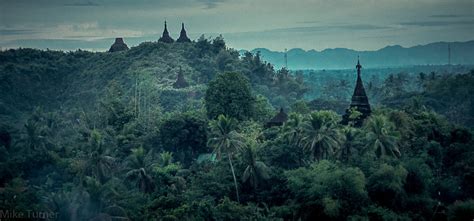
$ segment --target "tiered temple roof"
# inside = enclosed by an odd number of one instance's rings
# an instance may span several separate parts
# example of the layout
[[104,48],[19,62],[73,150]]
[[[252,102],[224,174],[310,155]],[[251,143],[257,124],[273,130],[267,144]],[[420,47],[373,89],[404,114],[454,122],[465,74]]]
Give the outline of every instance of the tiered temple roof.
[[177,75],[177,79],[175,83],[173,85],[174,88],[184,88],[189,86],[189,83],[185,80],[184,75],[182,71],[181,66]]
[[177,40],[177,42],[191,42],[191,41],[187,36],[186,29],[185,31],[184,23],[182,23],[182,28],[180,33],[180,37]]
[[160,42],[167,43],[173,43],[174,41],[175,40],[171,38],[167,29],[167,25],[166,20],[164,24],[164,29],[163,33],[161,37],[158,41]]
[[114,52],[127,50],[129,49],[127,45],[124,43],[123,38],[116,38],[114,44],[110,47],[109,52]]
[[283,108],[280,108],[280,112],[276,115],[269,121],[266,123],[265,127],[268,128],[275,126],[280,126],[284,124],[288,119],[288,115],[284,112]]
[[[346,111],[345,115],[343,117],[342,123],[347,125],[350,121],[354,121],[354,126],[358,127],[362,126],[363,122],[371,113],[371,109],[369,101],[365,91],[361,77],[361,70],[362,66],[360,64],[359,59],[358,62],[356,66],[357,72],[357,79],[356,84],[352,98],[350,106]],[[362,114],[360,116],[356,119],[350,119],[351,109],[355,109]]]

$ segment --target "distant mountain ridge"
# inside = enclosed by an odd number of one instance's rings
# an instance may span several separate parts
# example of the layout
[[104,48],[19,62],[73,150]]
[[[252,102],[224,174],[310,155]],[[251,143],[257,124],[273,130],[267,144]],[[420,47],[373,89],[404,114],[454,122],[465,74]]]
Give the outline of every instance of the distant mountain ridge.
[[[360,51],[344,48],[325,49],[321,51],[311,50],[306,51],[299,48],[295,48],[288,51],[288,69],[342,69],[354,67],[358,55],[364,67],[371,68],[408,66],[419,65],[441,65],[448,64],[448,47],[450,47],[451,53],[451,64],[474,64],[474,40],[465,42],[439,42],[405,48],[399,45],[388,46],[375,51]],[[284,66],[284,52],[272,51],[265,48],[257,48],[250,51],[254,53],[260,52],[262,59],[272,64],[278,69]],[[243,54],[247,51],[242,49],[239,53]]]

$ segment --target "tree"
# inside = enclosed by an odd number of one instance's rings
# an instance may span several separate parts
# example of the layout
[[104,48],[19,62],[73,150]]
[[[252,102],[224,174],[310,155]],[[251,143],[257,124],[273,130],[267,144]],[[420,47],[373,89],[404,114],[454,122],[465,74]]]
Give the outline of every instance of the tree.
[[240,74],[227,72],[229,73],[219,74],[215,79],[210,82],[205,95],[205,104],[208,116],[211,119],[216,119],[220,114],[240,120],[250,119],[254,113],[254,105],[255,99],[252,94],[250,85],[247,79]]
[[456,221],[467,220],[471,220],[474,215],[474,200],[469,200],[467,201],[457,201],[452,205],[449,208],[448,216],[449,220]]
[[237,182],[232,161],[232,155],[236,152],[241,150],[245,147],[244,141],[244,137],[235,130],[236,123],[235,119],[229,118],[223,115],[219,115],[217,119],[210,122],[210,128],[211,130],[208,142],[208,146],[213,147],[218,159],[222,159],[221,158],[223,154],[227,155],[227,156],[233,177],[236,191],[237,201],[240,202],[238,190]]
[[245,182],[249,181],[250,185],[256,190],[261,182],[270,178],[269,173],[269,169],[266,164],[256,159],[255,147],[251,146],[246,146],[243,151],[243,154],[245,165],[247,165],[242,177],[242,181]]
[[344,138],[344,142],[339,151],[339,157],[342,161],[347,162],[348,162],[350,157],[354,152],[358,139],[357,138],[360,131],[356,128],[349,126],[347,126],[342,129],[342,131]]
[[304,136],[304,127],[303,129],[304,120],[303,116],[299,114],[291,113],[288,120],[284,125],[282,129],[282,136],[285,141],[286,142],[294,147],[292,152],[297,155],[298,155],[298,166],[302,166],[303,164],[304,144],[303,140]]
[[293,112],[301,114],[308,114],[310,113],[310,109],[307,103],[303,100],[298,100],[292,105],[291,110]]
[[388,120],[388,118],[382,115],[372,115],[368,120],[365,125],[365,129],[367,132],[365,139],[367,144],[366,145],[366,150],[376,151],[375,152],[378,157],[389,156],[400,157],[401,155],[398,145],[399,136],[397,132],[395,131],[394,124]]
[[303,141],[305,148],[311,151],[313,158],[318,160],[322,159],[326,159],[336,152],[340,145],[342,140],[341,134],[336,126],[337,122],[337,114],[331,111],[320,111],[311,113],[309,120],[303,124],[304,130],[304,136]]
[[370,198],[374,201],[381,205],[389,207],[395,206],[394,204],[402,202],[400,198],[404,190],[404,183],[406,179],[407,173],[406,169],[400,165],[396,167],[391,166],[387,164],[382,164],[377,171],[374,172],[369,178],[367,186]]
[[190,164],[195,157],[201,153],[208,152],[208,148],[206,147],[207,137],[206,130],[207,124],[206,120],[195,114],[191,113],[185,113],[183,114],[175,114],[166,119],[161,123],[159,137],[164,150],[174,152],[180,162],[186,165]]
[[129,180],[136,180],[136,185],[140,191],[146,193],[150,193],[154,191],[155,186],[152,177],[147,173],[153,166],[153,157],[151,151],[146,153],[143,147],[139,147],[131,150],[132,152],[128,158],[127,164],[128,170],[125,177]]
[[340,166],[326,160],[321,160],[320,162],[314,163],[307,167],[301,167],[297,169],[285,171],[284,173],[288,180],[287,184],[289,189],[295,196],[296,201],[302,209],[298,210],[295,208],[294,210],[302,220],[316,220],[316,218],[320,218],[324,220],[344,220],[350,214],[352,214],[364,206],[367,201],[366,180],[363,172],[358,168]]
[[117,131],[122,130],[125,124],[129,123],[134,118],[132,108],[125,104],[123,93],[124,95],[123,89],[117,81],[114,80],[109,83],[105,96],[105,97],[100,100],[101,107],[103,108],[105,117],[107,124],[113,127]]
[[87,162],[86,164],[88,169],[96,179],[103,183],[109,176],[111,171],[115,165],[116,159],[108,154],[108,150],[103,144],[102,135],[96,130],[92,130],[89,141],[89,148]]

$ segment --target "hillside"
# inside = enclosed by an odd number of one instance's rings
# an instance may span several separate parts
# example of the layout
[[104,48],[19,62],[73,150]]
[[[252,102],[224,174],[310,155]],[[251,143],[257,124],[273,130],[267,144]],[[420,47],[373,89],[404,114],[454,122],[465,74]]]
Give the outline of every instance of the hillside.
[[408,73],[403,69],[363,70],[362,74],[372,112],[364,118],[357,109],[351,109],[347,125],[343,123],[341,115],[347,107],[354,88],[354,70],[289,71],[285,69],[276,71],[258,55],[247,53],[242,56],[235,50],[227,48],[221,37],[211,40],[201,39],[197,42],[168,44],[147,42],[125,51],[108,53],[45,51],[34,49],[7,50],[0,53],[0,197],[0,207],[13,211],[48,211],[58,220],[366,220],[469,220],[474,210],[474,170],[468,166],[474,163],[472,131],[474,108],[474,72],[462,66],[426,73],[416,68]]
[[[410,66],[417,65],[443,65],[448,63],[448,44],[451,49],[451,64],[474,64],[474,41],[466,42],[440,42],[406,48],[398,45],[390,46],[374,51],[359,51],[343,48],[326,49],[322,51],[311,50],[307,51],[296,48],[288,51],[288,69],[340,69],[353,68],[355,60],[359,55],[364,62],[366,67],[372,68]],[[258,48],[251,51],[253,53],[260,52],[263,59],[279,68],[284,66],[284,52],[273,51],[263,48]]]
[[[196,43],[176,44],[169,44],[146,42],[127,51],[110,53],[106,52],[94,52],[80,51],[70,52],[30,49],[7,50],[0,53],[0,89],[2,96],[0,100],[0,116],[2,120],[21,122],[24,113],[29,113],[38,106],[46,111],[75,109],[89,111],[97,109],[100,98],[106,95],[107,88],[113,82],[117,82],[124,94],[124,99],[132,105],[145,105],[152,109],[162,109],[166,111],[180,110],[198,104],[206,87],[206,83],[219,73],[228,72],[237,72],[242,73],[250,80],[257,94],[262,94],[269,98],[272,103],[277,106],[288,103],[285,99],[293,99],[297,97],[288,97],[283,84],[274,83],[271,78],[277,74],[271,65],[265,63],[255,56],[240,59],[236,51],[226,48],[223,39],[217,38],[213,40],[202,39]],[[176,89],[172,86],[180,69],[183,73],[184,78],[191,85],[186,88]],[[284,84],[290,84],[296,81],[289,79]],[[303,89],[303,85],[298,86]]]

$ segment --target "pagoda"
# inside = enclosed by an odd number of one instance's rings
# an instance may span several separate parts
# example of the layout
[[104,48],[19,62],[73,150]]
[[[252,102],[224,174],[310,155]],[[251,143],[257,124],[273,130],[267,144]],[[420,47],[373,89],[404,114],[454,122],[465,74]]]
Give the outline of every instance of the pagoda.
[[283,108],[280,108],[280,110],[278,114],[273,117],[270,121],[266,123],[265,128],[269,128],[275,126],[282,126],[288,119],[288,115],[284,112]]
[[186,29],[185,31],[184,23],[182,23],[182,28],[180,33],[180,37],[178,38],[176,42],[181,42],[179,43],[186,42],[188,43],[192,41],[187,37]]
[[[351,101],[350,108],[346,109],[346,113],[343,115],[343,119],[341,123],[346,125],[352,122],[355,127],[359,127],[362,126],[363,122],[371,113],[371,108],[363,84],[361,77],[361,69],[362,67],[358,59],[356,67],[357,71],[357,79],[356,84],[353,95]],[[355,109],[360,112],[360,116],[358,116],[354,119],[350,119],[351,112]]]
[[124,43],[123,38],[116,38],[114,44],[112,44],[111,48],[110,46],[109,52],[114,52],[127,50],[129,49],[128,46]]
[[167,43],[173,43],[174,41],[175,40],[171,38],[167,29],[167,25],[166,20],[164,24],[164,29],[163,33],[161,37],[158,41],[160,42]]
[[173,87],[178,89],[179,88],[184,88],[189,86],[189,83],[185,80],[181,67],[180,67],[177,77],[177,79],[175,83],[174,82]]

